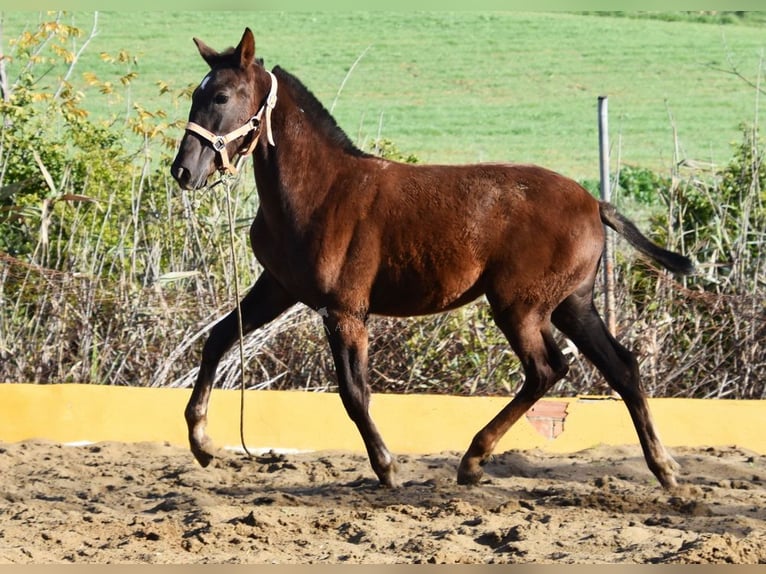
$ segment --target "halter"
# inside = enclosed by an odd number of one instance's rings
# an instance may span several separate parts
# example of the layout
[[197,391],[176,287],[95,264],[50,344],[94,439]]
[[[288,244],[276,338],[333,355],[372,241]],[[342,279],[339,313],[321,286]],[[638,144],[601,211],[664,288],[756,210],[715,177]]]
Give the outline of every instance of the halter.
[[222,136],[213,133],[198,124],[189,121],[184,129],[195,133],[209,142],[214,150],[220,154],[222,164],[220,171],[231,174],[237,174],[237,167],[231,164],[226,147],[228,143],[246,135],[253,131],[257,131],[246,150],[236,150],[240,157],[246,157],[252,153],[260,136],[261,118],[265,112],[266,118],[266,131],[269,144],[275,146],[271,125],[271,114],[277,102],[277,80],[273,73],[267,70],[267,72],[271,78],[271,87],[267,98],[256,114],[251,117],[244,125]]

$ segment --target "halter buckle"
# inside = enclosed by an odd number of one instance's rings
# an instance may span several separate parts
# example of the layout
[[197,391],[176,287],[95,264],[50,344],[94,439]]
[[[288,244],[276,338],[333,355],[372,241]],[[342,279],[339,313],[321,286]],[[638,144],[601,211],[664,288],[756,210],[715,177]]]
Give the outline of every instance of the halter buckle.
[[226,143],[226,142],[223,136],[216,136],[214,140],[212,141],[212,145],[213,149],[217,152],[221,152],[221,150],[225,149]]

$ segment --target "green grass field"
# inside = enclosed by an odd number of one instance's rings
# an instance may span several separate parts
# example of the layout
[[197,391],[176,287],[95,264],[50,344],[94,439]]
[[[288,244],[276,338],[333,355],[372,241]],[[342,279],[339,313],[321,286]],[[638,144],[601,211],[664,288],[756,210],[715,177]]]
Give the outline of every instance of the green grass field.
[[[73,80],[84,86],[82,74],[88,70],[104,78],[126,71],[126,66],[102,63],[99,53],[126,50],[137,57],[137,78],[130,87],[130,99],[149,109],[165,109],[170,117],[186,118],[188,102],[174,104],[168,95],[160,96],[156,83],[164,80],[176,91],[201,79],[207,70],[190,38],[198,36],[217,49],[237,43],[245,25],[255,32],[258,53],[268,66],[281,65],[298,76],[329,108],[351,65],[364,53],[345,85],[333,112],[340,124],[362,147],[379,134],[393,141],[399,149],[430,162],[518,161],[539,163],[583,180],[598,177],[597,96],[608,95],[613,158],[619,153],[622,163],[665,171],[671,167],[674,144],[671,115],[677,129],[681,158],[721,164],[730,158],[732,142],[740,141],[739,123],[755,120],[756,91],[734,75],[715,69],[734,66],[755,81],[766,41],[760,17],[742,25],[566,13],[380,12],[239,12],[104,12],[99,14],[98,33],[82,57]],[[85,105],[103,117],[125,113],[126,100],[113,101],[90,90]],[[35,26],[37,13],[4,13],[4,45],[25,26]],[[92,14],[76,13],[64,16],[87,33],[92,25]]]

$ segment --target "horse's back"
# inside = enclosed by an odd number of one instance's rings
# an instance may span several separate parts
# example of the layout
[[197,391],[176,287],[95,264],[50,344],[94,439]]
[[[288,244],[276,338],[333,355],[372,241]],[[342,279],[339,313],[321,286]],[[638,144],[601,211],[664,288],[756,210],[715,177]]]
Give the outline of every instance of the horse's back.
[[552,171],[533,165],[514,164],[438,165],[412,166],[392,164],[382,169],[376,206],[368,216],[371,225],[380,225],[379,264],[371,290],[371,309],[375,312],[399,315],[428,313],[457,307],[489,290],[510,289],[520,293],[526,290],[539,291],[546,284],[551,285],[549,297],[555,299],[575,281],[581,281],[600,256],[603,233],[598,214],[598,202],[576,182]]
[[433,243],[442,250],[469,251],[489,264],[499,251],[507,251],[509,247],[519,251],[535,253],[547,242],[552,249],[581,248],[580,243],[594,240],[600,244],[603,238],[598,201],[575,181],[551,170],[531,164],[484,163],[471,165],[441,165],[408,166],[397,164],[398,170],[385,170],[385,177],[392,178],[382,186],[378,217],[385,222],[385,234],[391,237],[389,243],[424,242]]

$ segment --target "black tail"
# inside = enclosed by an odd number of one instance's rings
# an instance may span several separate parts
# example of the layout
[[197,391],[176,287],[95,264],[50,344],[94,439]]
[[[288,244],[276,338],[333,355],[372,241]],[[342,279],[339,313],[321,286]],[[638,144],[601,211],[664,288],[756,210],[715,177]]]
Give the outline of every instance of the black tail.
[[600,215],[602,222],[612,228],[623,237],[640,252],[659,263],[667,269],[677,274],[690,274],[694,272],[694,266],[690,259],[680,254],[669,251],[655,244],[642,234],[638,228],[629,220],[619,213],[612,204],[601,201],[600,206]]

